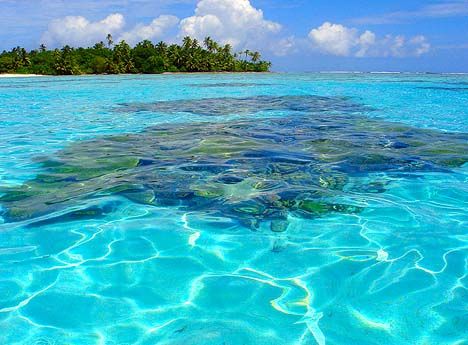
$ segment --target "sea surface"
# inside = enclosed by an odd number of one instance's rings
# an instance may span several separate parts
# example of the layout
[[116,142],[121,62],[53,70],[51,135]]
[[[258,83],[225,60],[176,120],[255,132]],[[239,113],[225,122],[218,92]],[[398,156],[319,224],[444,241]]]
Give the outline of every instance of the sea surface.
[[0,344],[48,345],[75,344],[229,344],[422,344],[468,345],[468,75],[388,74],[218,74],[0,78]]

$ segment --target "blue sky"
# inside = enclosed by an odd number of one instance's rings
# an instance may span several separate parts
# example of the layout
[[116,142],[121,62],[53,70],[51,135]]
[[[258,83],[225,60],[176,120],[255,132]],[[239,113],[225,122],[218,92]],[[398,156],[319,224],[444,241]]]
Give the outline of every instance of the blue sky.
[[0,49],[9,49],[18,44],[33,49],[43,42],[52,47],[64,45],[90,45],[110,32],[116,40],[124,39],[132,44],[142,39],[177,41],[186,35],[202,38],[207,35],[225,43],[231,43],[236,50],[249,49],[259,49],[265,57],[273,61],[275,70],[286,71],[311,71],[328,70],[468,72],[468,0],[395,0],[391,1],[381,0],[199,0],[84,0],[80,1],[58,0],[0,0]]

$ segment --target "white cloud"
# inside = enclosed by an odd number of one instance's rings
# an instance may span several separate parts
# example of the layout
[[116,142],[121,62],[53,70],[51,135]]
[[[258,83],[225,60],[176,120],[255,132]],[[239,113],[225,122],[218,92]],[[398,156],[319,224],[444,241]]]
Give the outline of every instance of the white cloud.
[[379,39],[376,34],[368,30],[362,33],[358,30],[354,28],[349,28],[342,25],[326,22],[319,27],[311,30],[309,34],[309,38],[315,48],[325,53],[338,56],[373,57],[395,57],[418,56],[425,54],[430,50],[430,45],[425,37],[421,35],[412,37],[408,39],[400,35],[397,36],[389,35]]
[[156,40],[168,39],[169,32],[179,24],[177,36],[179,40],[185,36],[190,36],[202,40],[208,36],[223,44],[229,43],[236,49],[253,48],[263,50],[277,51],[280,55],[292,43],[276,35],[281,29],[281,24],[272,21],[266,20],[262,11],[252,6],[249,0],[199,0],[196,6],[194,15],[180,20],[176,17],[171,15],[161,15],[148,24],[139,23],[133,28],[124,30],[124,17],[120,14],[113,14],[100,21],[92,22],[83,17],[71,16],[51,21],[47,31],[43,34],[42,41],[49,46],[62,46],[66,44],[74,46],[83,46],[92,45],[98,41],[104,40],[109,32],[114,36],[116,42],[124,40],[131,44],[135,44],[143,39]]
[[368,30],[367,30],[362,34],[361,34],[358,40],[359,50],[354,54],[358,57],[364,57],[368,54],[369,54],[370,49],[375,45],[376,41],[376,35],[372,32]]
[[168,31],[179,23],[179,19],[177,17],[170,15],[161,15],[153,20],[149,25],[138,24],[131,30],[122,34],[117,41],[124,40],[130,44],[133,45],[143,40],[159,40],[163,39]]
[[46,32],[42,35],[41,42],[51,46],[61,46],[65,45],[80,46],[88,46],[105,39],[108,33],[113,34],[120,32],[123,29],[125,22],[123,15],[116,13],[108,16],[102,20],[94,22],[91,22],[87,19],[81,16],[69,16],[51,21]]
[[183,19],[180,24],[180,37],[189,36],[197,38],[201,40],[206,36],[210,36],[214,39],[224,44],[228,43],[237,49],[244,48],[251,43],[255,48],[261,43],[270,35],[278,33],[281,29],[281,25],[275,22],[265,20],[262,10],[254,8],[248,0],[200,0],[197,5],[194,16]]
[[282,38],[278,40],[273,43],[271,49],[277,57],[278,56],[284,56],[289,55],[298,51],[298,43],[296,37],[292,36]]
[[198,0],[194,15],[181,20],[173,15],[161,15],[148,24],[139,23],[135,27],[126,29],[124,16],[118,13],[112,14],[101,20],[93,22],[81,16],[69,16],[51,21],[47,31],[43,34],[41,42],[51,47],[59,47],[67,44],[73,46],[88,46],[105,39],[110,32],[117,41],[124,40],[133,45],[142,40],[167,40],[176,36],[180,39],[186,35],[202,40],[208,35],[222,44],[229,43],[237,50],[249,48],[282,56],[309,49],[311,44],[316,49],[327,54],[346,57],[399,57],[423,55],[430,50],[430,45],[425,37],[420,35],[408,38],[398,35],[388,35],[380,37],[368,30],[364,31],[328,22],[323,23],[320,27],[311,30],[307,38],[281,35],[281,24],[265,19],[262,10],[253,7],[249,0]]
[[323,51],[334,55],[345,56],[350,55],[352,48],[358,44],[357,30],[347,28],[342,25],[326,22],[318,28],[311,30],[308,37]]
[[409,40],[409,44],[415,48],[415,55],[419,56],[427,53],[430,51],[431,47],[430,43],[427,41],[426,37],[422,35],[418,35]]

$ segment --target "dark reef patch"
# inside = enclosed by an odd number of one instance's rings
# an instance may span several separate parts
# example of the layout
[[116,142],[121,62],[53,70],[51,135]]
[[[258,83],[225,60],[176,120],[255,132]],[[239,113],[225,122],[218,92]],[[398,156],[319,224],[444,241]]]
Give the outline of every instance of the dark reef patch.
[[190,87],[207,88],[232,88],[249,87],[270,86],[278,86],[278,84],[258,83],[247,83],[237,82],[239,83],[231,82],[228,82],[224,83],[212,83],[188,84],[186,85]]
[[[6,222],[26,220],[59,212],[61,219],[73,220],[106,214],[108,209],[91,208],[77,213],[76,205],[86,205],[103,197],[118,195],[137,203],[159,206],[173,206],[231,217],[247,227],[255,229],[265,222],[275,232],[287,231],[289,215],[307,218],[321,217],[335,213],[354,213],[362,211],[362,195],[385,192],[389,187],[386,183],[370,178],[372,173],[385,172],[403,176],[425,171],[447,172],[468,162],[468,134],[448,133],[414,128],[405,125],[373,120],[355,113],[356,109],[366,108],[340,98],[304,97],[257,97],[245,99],[230,99],[202,101],[162,102],[155,107],[162,111],[189,111],[211,115],[230,113],[236,107],[239,114],[265,109],[288,109],[288,117],[252,118],[221,123],[191,123],[162,125],[148,128],[140,133],[108,136],[73,143],[51,158],[41,159],[42,171],[38,176],[19,187],[1,190],[0,204],[5,208],[3,216]],[[60,213],[72,206],[75,213],[67,215]]]
[[164,113],[187,113],[210,116],[237,115],[249,115],[264,111],[282,111],[299,112],[312,114],[345,112],[346,113],[355,112],[357,113],[371,110],[370,108],[353,102],[348,97],[326,97],[310,95],[302,95],[300,96],[258,96],[242,98],[212,98],[189,100],[183,100],[165,101],[149,103],[134,103],[122,104],[114,110],[117,112],[141,112],[146,111]]
[[435,87],[418,87],[418,89],[431,90],[445,91],[464,92],[468,91],[468,87],[437,87],[433,86]]

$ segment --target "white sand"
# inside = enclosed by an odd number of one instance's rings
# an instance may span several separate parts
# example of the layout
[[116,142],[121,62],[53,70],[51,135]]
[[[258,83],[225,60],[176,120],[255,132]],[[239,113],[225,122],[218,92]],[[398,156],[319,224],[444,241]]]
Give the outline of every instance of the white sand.
[[44,75],[32,74],[0,74],[0,78],[18,78],[35,77],[39,77]]

